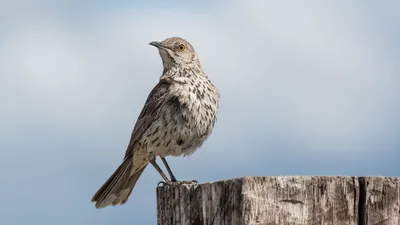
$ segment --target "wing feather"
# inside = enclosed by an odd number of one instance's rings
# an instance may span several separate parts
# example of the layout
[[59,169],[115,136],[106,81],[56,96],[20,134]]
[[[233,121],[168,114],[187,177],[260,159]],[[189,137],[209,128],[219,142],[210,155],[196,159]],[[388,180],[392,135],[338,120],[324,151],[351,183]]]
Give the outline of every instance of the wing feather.
[[168,95],[170,88],[173,83],[168,80],[161,80],[153,89],[150,93],[140,114],[134,127],[129,144],[126,151],[125,158],[133,155],[133,151],[134,147],[143,134],[151,125],[162,107],[168,100],[170,95]]

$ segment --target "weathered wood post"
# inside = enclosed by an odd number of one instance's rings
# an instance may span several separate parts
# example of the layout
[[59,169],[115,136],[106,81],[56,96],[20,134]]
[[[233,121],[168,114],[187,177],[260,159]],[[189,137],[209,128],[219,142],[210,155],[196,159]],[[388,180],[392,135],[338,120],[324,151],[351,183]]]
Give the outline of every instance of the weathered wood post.
[[291,176],[289,177],[246,177],[196,185],[163,186],[157,188],[157,215],[158,225],[302,225],[315,225],[319,224],[340,225],[400,225],[400,178],[378,177],[327,177]]

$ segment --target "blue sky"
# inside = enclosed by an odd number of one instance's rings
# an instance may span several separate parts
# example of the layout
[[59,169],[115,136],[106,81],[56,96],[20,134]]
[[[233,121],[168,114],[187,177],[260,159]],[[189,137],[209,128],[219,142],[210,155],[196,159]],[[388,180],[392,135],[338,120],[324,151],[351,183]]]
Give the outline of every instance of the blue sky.
[[182,36],[194,45],[205,71],[221,92],[219,118],[213,133],[203,146],[191,158],[170,158],[169,162],[178,179],[205,182],[243,176],[308,175],[371,175],[400,176],[398,162],[400,147],[400,62],[400,5],[398,1],[386,1],[382,3],[374,1],[337,1],[328,4],[316,1],[301,3],[294,1],[209,1],[197,2],[179,1],[169,4],[158,1],[143,3],[132,1],[62,1],[40,0],[34,1],[0,2],[0,101],[2,105],[0,121],[0,175],[2,182],[0,193],[3,203],[0,207],[2,224],[101,224],[154,224],[156,218],[155,189],[160,177],[151,166],[146,169],[126,205],[97,210],[90,201],[91,197],[121,162],[134,124],[148,94],[161,75],[161,61],[155,48],[148,45],[149,41],[162,40],[171,36]]

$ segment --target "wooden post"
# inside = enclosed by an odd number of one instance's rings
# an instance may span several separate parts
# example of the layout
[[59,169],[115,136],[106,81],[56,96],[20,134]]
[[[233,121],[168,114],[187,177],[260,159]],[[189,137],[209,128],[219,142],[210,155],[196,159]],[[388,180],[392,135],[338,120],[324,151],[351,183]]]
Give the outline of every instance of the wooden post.
[[378,177],[327,177],[292,176],[288,177],[246,177],[196,185],[163,186],[157,188],[157,217],[158,225],[307,225],[400,225],[400,178]]

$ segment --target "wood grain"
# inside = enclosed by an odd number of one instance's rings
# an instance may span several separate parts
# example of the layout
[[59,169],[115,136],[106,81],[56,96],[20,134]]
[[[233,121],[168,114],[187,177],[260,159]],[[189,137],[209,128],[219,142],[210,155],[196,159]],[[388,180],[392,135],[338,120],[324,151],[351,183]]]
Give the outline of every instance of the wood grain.
[[157,187],[157,219],[158,225],[263,225],[315,225],[319,224],[334,225],[400,225],[400,211],[399,178],[373,177],[347,177],[343,176],[331,177],[290,176],[286,177],[245,177],[196,185],[181,185]]

